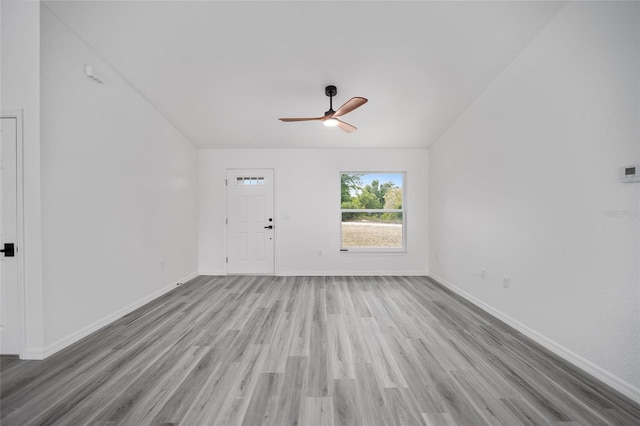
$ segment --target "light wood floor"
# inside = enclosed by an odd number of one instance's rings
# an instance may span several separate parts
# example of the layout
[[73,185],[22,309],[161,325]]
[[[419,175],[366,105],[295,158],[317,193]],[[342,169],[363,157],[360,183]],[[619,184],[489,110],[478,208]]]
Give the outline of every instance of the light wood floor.
[[424,424],[445,425],[640,424],[640,407],[546,352],[522,336],[423,277],[199,277],[44,361],[1,360],[1,425],[160,424],[203,425],[397,425]]

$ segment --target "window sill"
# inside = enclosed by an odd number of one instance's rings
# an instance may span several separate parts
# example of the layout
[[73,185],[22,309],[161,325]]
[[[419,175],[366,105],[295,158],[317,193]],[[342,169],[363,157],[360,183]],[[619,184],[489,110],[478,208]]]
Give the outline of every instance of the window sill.
[[407,252],[406,248],[341,248],[340,251],[341,254],[358,253],[372,253],[370,254],[392,253],[403,254]]

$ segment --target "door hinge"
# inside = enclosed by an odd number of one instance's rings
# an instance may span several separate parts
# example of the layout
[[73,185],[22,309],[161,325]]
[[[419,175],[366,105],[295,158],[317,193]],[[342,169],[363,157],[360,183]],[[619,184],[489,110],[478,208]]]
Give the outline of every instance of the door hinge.
[[224,179],[225,186],[229,185],[228,184],[228,180],[226,179]]
[[225,218],[225,224],[228,225],[228,218]]
[[228,263],[228,257],[226,257],[226,263]]

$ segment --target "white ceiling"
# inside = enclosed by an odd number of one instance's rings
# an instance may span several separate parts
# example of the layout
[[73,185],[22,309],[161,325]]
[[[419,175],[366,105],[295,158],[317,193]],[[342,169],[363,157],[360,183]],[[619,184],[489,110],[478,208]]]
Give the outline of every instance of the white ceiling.
[[[118,1],[52,1],[44,4],[199,148],[397,148],[426,147],[433,143],[467,108],[561,9],[566,2],[532,1],[420,2],[324,1],[226,2],[216,1]],[[319,122],[281,123],[277,117],[320,117],[330,104],[323,87],[334,83],[338,89],[334,109],[355,95],[369,98],[369,103],[342,118],[359,129],[351,135],[336,128],[326,128]]]

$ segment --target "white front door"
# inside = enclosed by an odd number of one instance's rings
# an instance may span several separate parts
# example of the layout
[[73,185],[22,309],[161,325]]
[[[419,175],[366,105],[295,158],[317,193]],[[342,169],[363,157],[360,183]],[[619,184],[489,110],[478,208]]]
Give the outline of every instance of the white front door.
[[274,193],[273,170],[269,169],[246,170],[230,169],[227,173],[227,274],[274,274],[274,237],[275,233],[274,212]]
[[2,117],[0,129],[0,162],[1,166],[0,181],[0,247],[3,251],[0,255],[0,275],[1,279],[0,290],[0,354],[7,355],[20,355],[21,350],[20,323],[20,308],[19,299],[17,253],[15,251],[17,240],[17,151],[18,135],[17,118],[11,118]]

